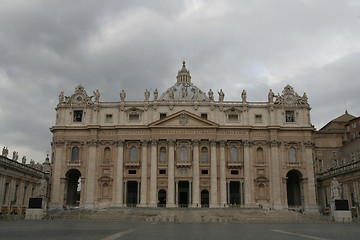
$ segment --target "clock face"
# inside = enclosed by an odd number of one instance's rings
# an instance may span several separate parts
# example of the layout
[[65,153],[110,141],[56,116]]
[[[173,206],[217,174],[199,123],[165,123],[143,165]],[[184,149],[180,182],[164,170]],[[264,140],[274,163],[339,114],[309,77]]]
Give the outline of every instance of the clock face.
[[294,96],[291,94],[287,94],[289,95],[286,95],[284,99],[286,103],[291,104],[294,102]]
[[76,97],[75,95],[75,101],[78,102],[82,102],[83,101],[83,97],[81,95],[77,95]]

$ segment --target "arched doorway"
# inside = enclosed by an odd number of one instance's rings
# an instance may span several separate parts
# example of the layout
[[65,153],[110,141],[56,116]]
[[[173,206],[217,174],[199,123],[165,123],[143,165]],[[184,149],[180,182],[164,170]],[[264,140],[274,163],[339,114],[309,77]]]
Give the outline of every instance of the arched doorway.
[[81,184],[81,174],[79,170],[75,169],[71,169],[65,174],[66,180],[66,185],[65,192],[66,190],[65,201],[66,205],[72,207],[79,206],[80,202]]
[[299,171],[295,170],[292,170],[287,173],[286,178],[287,176],[287,191],[288,207],[291,208],[295,208],[302,207],[302,193],[301,189],[302,185],[302,175]]
[[158,207],[165,207],[166,205],[166,191],[164,189],[160,189],[162,190],[159,190],[158,195]]
[[202,190],[201,193],[201,207],[209,207],[209,194],[208,190]]

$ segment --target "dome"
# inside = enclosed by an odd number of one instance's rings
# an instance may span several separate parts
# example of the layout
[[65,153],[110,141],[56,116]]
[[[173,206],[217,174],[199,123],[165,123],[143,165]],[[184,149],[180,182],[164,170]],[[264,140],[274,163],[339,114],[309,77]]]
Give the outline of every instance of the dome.
[[187,70],[185,65],[185,61],[183,61],[182,69],[178,71],[177,82],[176,84],[171,87],[160,96],[159,100],[162,101],[172,100],[177,101],[209,101],[209,99],[207,95],[197,87],[191,83],[191,78],[189,70]]
[[175,101],[209,101],[209,99],[207,95],[201,90],[197,87],[191,83],[177,83],[171,87],[161,95],[159,100],[162,101],[174,100]]

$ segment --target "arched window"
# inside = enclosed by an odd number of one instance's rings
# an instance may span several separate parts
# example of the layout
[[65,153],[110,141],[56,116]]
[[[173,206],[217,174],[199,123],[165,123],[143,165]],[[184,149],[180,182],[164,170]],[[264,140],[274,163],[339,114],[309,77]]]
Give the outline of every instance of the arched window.
[[166,162],[166,148],[165,147],[161,147],[160,150],[160,162]]
[[264,163],[263,149],[260,147],[258,148],[257,149],[257,162],[260,163]]
[[231,147],[230,150],[230,162],[238,162],[238,149],[235,147]]
[[71,161],[74,162],[78,162],[79,160],[79,148],[77,147],[73,147],[72,150]]
[[188,159],[188,148],[185,146],[181,146],[180,149],[180,161],[187,161]]
[[201,162],[206,163],[208,160],[208,148],[206,147],[202,147],[201,150]]
[[137,162],[138,160],[138,151],[137,147],[134,146],[130,148],[129,154],[129,158],[130,162]]
[[111,151],[109,147],[106,147],[104,150],[104,157],[103,161],[106,162],[110,162],[111,158],[110,160],[111,156]]
[[292,146],[289,150],[289,162],[291,163],[295,163],[297,162],[296,157],[296,149],[293,147]]

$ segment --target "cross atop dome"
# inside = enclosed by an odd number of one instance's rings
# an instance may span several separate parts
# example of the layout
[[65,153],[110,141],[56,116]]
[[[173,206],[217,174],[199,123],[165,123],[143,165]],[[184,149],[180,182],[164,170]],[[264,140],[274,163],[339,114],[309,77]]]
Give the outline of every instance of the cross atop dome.
[[190,84],[191,82],[191,78],[189,70],[186,69],[185,62],[186,64],[185,60],[183,60],[183,64],[181,70],[178,71],[177,82],[178,83],[186,84]]

